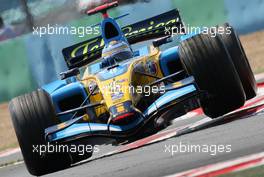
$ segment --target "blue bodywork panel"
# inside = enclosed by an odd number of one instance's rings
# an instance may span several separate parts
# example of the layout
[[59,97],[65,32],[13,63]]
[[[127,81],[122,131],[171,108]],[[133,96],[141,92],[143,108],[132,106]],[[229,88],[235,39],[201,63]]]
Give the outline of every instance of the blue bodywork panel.
[[[80,82],[73,82],[75,83],[71,83],[62,88],[55,91],[51,94],[51,96],[53,100],[56,112],[61,112],[66,110],[60,110],[59,104],[58,104],[60,101],[75,95],[82,95],[83,99],[85,99],[87,95],[86,91],[83,86]],[[69,115],[61,116],[60,117],[61,121],[65,121],[69,119],[74,115],[70,114]],[[76,107],[80,106],[81,105],[76,105]]]
[[174,47],[173,47],[166,50],[161,53],[160,58],[160,64],[162,71],[165,77],[166,76],[167,76],[171,74],[169,71],[169,62],[173,61],[174,60],[179,60],[178,47],[178,46]]
[[[48,92],[52,99],[55,109],[56,112],[58,113],[64,111],[66,110],[61,110],[59,104],[63,100],[76,95],[80,96],[81,95],[83,99],[83,100],[87,97],[87,93],[84,87],[81,83],[76,81],[76,79],[70,78],[69,78],[67,83],[67,80],[58,80],[50,84],[46,85],[42,87],[44,90]],[[59,119],[63,122],[69,120],[71,117],[72,119],[73,114],[67,114],[69,115],[60,116]],[[91,114],[92,114],[91,110],[90,113]],[[89,102],[85,103],[88,104],[88,103]],[[78,107],[78,105],[75,106]]]
[[59,80],[55,81],[47,85],[42,86],[42,90],[43,89],[51,95],[51,93],[52,93],[58,89],[63,87],[67,85],[67,84],[66,80]]

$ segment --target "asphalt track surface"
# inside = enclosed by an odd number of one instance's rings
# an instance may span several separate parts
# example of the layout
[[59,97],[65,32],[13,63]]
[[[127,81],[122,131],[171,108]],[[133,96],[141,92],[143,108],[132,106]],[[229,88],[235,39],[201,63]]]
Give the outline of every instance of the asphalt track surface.
[[[110,156],[102,157],[103,154],[110,152],[116,149],[116,147],[106,146],[101,147],[100,153],[94,155],[92,159],[68,169],[47,175],[45,176],[58,177],[62,176],[69,177],[94,176],[114,177],[125,176],[154,176],[164,176],[169,175],[210,164],[212,164],[264,151],[264,112],[262,111],[257,114],[251,114],[243,118],[239,119],[223,124],[217,125],[197,131],[182,135],[183,136],[173,137],[162,141],[124,152],[115,154]],[[180,144],[204,146],[217,145],[231,146],[231,152],[217,152],[215,156],[208,152],[178,152],[173,154],[165,148],[174,145],[179,147]],[[23,162],[18,164],[12,165],[6,167],[0,168],[0,177],[23,177],[30,176]],[[169,130],[196,122],[205,118],[204,116],[196,116],[191,118],[178,121],[166,129]]]

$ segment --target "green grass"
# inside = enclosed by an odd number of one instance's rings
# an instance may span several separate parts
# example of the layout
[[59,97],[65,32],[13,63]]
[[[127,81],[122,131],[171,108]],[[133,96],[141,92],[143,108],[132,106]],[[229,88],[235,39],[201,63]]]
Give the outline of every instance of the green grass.
[[264,73],[264,66],[262,67],[257,69],[254,73],[257,74]]
[[5,144],[4,146],[0,147],[0,152],[3,151],[8,150],[6,149],[11,149],[19,147],[18,143],[12,143],[10,144]]

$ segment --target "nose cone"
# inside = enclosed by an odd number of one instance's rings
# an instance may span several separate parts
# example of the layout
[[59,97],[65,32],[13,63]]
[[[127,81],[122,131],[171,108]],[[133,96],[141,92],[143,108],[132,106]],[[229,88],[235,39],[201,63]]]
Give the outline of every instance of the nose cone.
[[121,124],[129,124],[131,122],[136,121],[134,120],[138,117],[138,113],[133,109],[132,102],[130,101],[126,101],[128,102],[121,103],[117,105],[110,107],[109,111],[110,111],[112,118],[112,123],[120,125]]

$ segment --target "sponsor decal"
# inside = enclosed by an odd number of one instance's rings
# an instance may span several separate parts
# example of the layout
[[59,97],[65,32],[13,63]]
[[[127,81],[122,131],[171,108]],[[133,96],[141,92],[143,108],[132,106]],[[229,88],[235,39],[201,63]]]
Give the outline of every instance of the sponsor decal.
[[[152,38],[165,36],[165,29],[177,28],[182,24],[178,10],[173,10],[154,17],[122,28],[122,30],[129,43],[131,44],[142,41]],[[105,43],[102,37],[103,36],[99,36],[88,40],[74,45],[67,48],[63,49],[63,54],[67,64],[70,68],[76,66],[83,65],[83,63],[93,61],[93,59],[100,57],[101,51],[104,47]],[[90,61],[83,61],[89,59]]]

